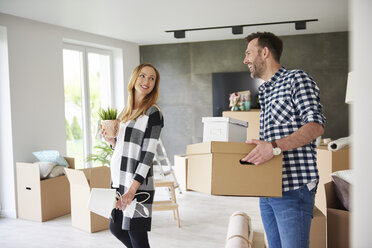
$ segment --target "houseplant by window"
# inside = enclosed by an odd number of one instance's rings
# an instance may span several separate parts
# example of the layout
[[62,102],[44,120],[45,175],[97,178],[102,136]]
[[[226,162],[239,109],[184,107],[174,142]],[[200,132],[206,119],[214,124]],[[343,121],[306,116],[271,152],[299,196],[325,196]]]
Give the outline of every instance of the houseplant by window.
[[113,109],[108,107],[107,109],[101,109],[98,113],[99,116],[101,120],[101,125],[106,131],[106,136],[110,138],[113,138],[117,136],[118,129],[117,110],[118,109]]

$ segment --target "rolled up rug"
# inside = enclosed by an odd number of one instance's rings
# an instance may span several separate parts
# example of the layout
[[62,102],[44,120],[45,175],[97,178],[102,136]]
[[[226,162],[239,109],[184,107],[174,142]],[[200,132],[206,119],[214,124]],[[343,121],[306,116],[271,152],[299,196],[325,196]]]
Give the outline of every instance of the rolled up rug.
[[253,236],[253,231],[251,225],[251,219],[246,213],[239,211],[233,213],[230,217],[227,234],[227,236],[225,248],[252,248]]
[[336,151],[339,150],[348,145],[351,144],[351,136],[347,137],[346,137],[335,140],[328,143],[328,150],[332,151]]

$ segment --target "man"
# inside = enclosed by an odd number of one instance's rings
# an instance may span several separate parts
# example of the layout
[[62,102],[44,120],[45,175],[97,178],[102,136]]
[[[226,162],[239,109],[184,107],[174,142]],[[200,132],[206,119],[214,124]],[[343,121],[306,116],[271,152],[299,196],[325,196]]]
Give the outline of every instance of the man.
[[315,139],[324,133],[325,118],[322,112],[319,96],[319,90],[316,84],[308,74],[300,70],[287,70],[279,64],[283,46],[281,39],[271,33],[266,32],[262,33],[253,33],[246,37],[248,44],[245,54],[244,64],[248,65],[252,78],[260,78],[264,80],[259,89],[259,99],[261,107],[260,118],[260,140],[250,140],[246,142],[257,146],[242,160],[258,165],[262,164],[276,155],[283,153],[283,167],[282,198],[260,197],[260,204],[261,215],[270,248],[282,247],[287,248],[300,248],[309,246],[309,237],[311,221],[313,216],[314,199],[319,178],[316,162]]

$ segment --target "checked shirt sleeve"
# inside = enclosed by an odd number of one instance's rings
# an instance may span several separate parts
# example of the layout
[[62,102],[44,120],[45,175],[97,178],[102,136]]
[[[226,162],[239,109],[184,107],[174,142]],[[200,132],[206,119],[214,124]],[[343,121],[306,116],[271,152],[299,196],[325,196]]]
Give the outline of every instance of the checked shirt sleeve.
[[133,179],[137,181],[142,184],[148,173],[148,172],[152,165],[158,142],[163,124],[163,118],[160,111],[157,108],[153,107],[156,110],[150,114],[146,130],[144,135],[144,139],[143,144],[141,150],[141,154],[138,166],[134,175]]
[[292,85],[292,98],[298,112],[301,118],[301,121],[305,124],[312,122],[316,122],[324,127],[326,118],[322,113],[322,106],[320,103],[320,96],[319,98],[320,93],[319,89],[316,84],[313,80],[309,75],[302,71],[297,71],[294,76],[294,81]]

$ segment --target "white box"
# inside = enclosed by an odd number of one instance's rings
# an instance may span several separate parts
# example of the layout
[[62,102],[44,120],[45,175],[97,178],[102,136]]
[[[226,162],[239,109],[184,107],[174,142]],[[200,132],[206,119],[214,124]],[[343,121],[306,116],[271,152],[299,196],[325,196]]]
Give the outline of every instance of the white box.
[[219,141],[232,142],[246,142],[246,135],[248,124],[247,122],[232,118],[226,117],[203,117],[202,122],[204,123],[203,136],[203,142]]
[[174,170],[175,176],[180,187],[181,191],[188,191],[187,186],[187,162],[188,158],[187,155],[183,154],[181,155],[174,155]]

